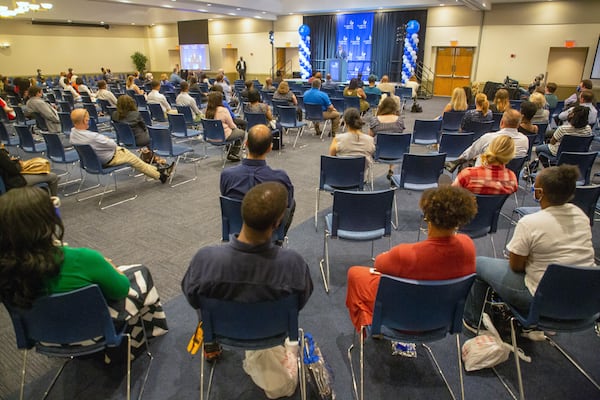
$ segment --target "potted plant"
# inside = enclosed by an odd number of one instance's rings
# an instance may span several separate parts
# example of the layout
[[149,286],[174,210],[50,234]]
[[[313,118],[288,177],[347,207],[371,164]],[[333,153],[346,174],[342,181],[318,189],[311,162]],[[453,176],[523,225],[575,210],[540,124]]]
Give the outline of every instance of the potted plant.
[[131,57],[132,60],[135,66],[137,71],[139,71],[141,75],[145,70],[148,59],[145,55],[139,52],[135,52]]

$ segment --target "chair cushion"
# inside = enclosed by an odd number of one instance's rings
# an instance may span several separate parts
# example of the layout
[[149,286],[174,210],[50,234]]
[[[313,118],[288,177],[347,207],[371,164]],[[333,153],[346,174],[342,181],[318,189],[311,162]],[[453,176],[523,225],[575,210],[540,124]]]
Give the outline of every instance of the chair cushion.
[[[381,229],[372,230],[368,231],[350,231],[346,230],[338,229],[337,233],[337,237],[348,240],[365,241],[377,239],[383,237],[385,234],[385,229],[381,228]],[[332,213],[330,213],[325,216],[327,229],[330,233],[332,230]]]

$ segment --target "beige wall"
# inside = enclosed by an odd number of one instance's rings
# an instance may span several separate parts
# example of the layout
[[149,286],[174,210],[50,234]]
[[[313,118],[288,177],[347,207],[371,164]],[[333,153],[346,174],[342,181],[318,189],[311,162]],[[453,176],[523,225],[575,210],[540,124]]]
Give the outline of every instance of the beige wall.
[[576,40],[576,47],[588,47],[589,51],[583,74],[585,78],[589,77],[600,30],[600,1],[561,1],[553,2],[494,5],[491,12],[477,12],[461,7],[439,7],[429,9],[426,36],[424,63],[429,66],[435,66],[435,53],[438,46],[450,46],[450,40],[457,40],[459,46],[476,46],[473,80],[480,81],[502,81],[506,75],[525,83],[530,82],[538,73],[545,73],[550,47],[563,47],[566,40]]

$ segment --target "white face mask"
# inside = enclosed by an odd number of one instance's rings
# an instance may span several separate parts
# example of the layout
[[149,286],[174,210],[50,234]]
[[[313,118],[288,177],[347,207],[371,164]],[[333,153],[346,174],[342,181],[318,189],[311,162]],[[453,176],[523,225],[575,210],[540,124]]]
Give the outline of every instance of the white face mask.
[[531,188],[534,201],[537,203],[539,203],[541,200],[543,196],[542,194],[538,199],[536,196],[536,190],[538,190],[542,191],[542,188],[537,188],[534,186],[531,187]]

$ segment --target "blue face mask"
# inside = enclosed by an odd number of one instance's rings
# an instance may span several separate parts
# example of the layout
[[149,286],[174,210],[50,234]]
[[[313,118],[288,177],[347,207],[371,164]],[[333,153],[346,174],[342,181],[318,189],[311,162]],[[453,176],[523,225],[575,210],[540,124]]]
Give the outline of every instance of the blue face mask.
[[536,203],[539,203],[542,197],[541,195],[540,198],[537,198],[535,192],[536,189],[540,189],[541,191],[541,188],[537,188],[533,186],[531,188],[533,198]]
[[579,86],[576,87],[576,91],[578,94],[581,90],[581,87]]

